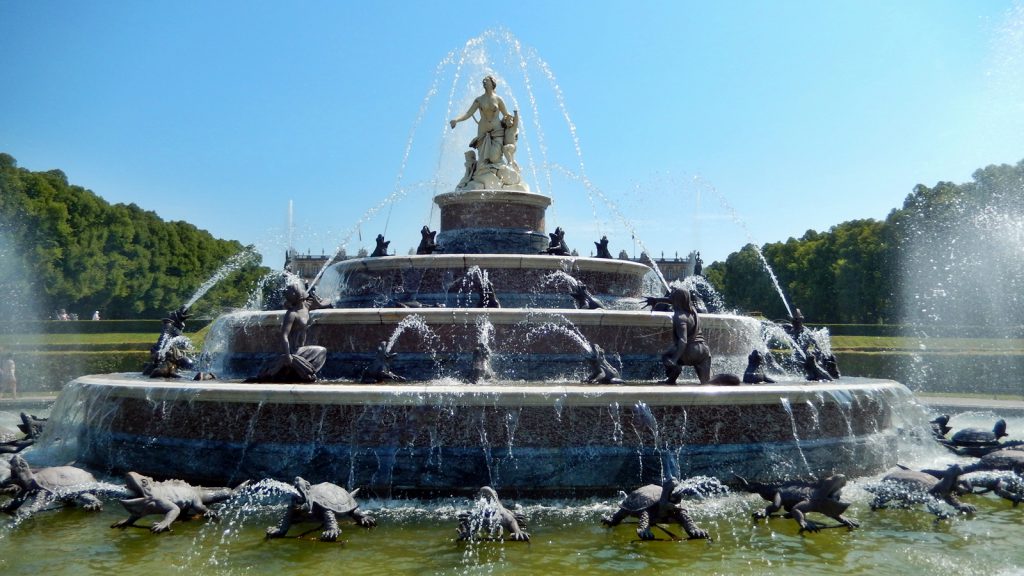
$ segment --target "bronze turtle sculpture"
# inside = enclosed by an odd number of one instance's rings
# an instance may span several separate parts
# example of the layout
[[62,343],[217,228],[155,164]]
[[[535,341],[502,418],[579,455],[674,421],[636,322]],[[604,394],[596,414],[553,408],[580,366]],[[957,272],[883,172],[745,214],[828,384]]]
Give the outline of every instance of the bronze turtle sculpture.
[[501,502],[495,490],[489,486],[483,486],[477,494],[481,501],[475,510],[468,512],[459,513],[458,540],[491,539],[504,539],[507,532],[509,540],[529,542],[531,536],[524,530],[527,526],[525,517],[522,513],[509,511]]
[[786,509],[785,517],[793,518],[800,527],[800,532],[807,531],[814,532],[820,530],[823,526],[807,518],[807,514],[813,512],[822,514],[837,521],[849,529],[859,527],[858,521],[842,516],[851,503],[841,502],[841,491],[847,483],[847,478],[841,474],[834,474],[814,482],[804,482],[798,481],[776,484],[751,483],[738,476],[741,486],[747,491],[757,493],[771,504],[752,515],[756,519],[767,519],[780,510]]
[[98,511],[102,509],[102,503],[96,495],[100,485],[95,477],[87,471],[71,466],[46,467],[33,471],[25,460],[19,455],[15,455],[10,459],[11,480],[20,490],[18,496],[0,511],[24,517],[41,510],[54,503],[74,504],[86,510]]
[[1007,426],[1005,419],[998,419],[991,430],[972,427],[959,430],[950,438],[950,442],[954,445],[963,447],[986,446],[997,444],[1001,438],[1007,436],[1006,430]]
[[698,527],[684,507],[680,506],[682,495],[680,484],[674,481],[665,481],[662,485],[654,484],[645,485],[628,494],[619,505],[619,510],[612,516],[606,516],[601,519],[602,524],[608,527],[618,526],[626,517],[636,516],[639,520],[636,532],[641,540],[654,540],[655,536],[651,530],[651,526],[666,522],[677,522],[686,532],[689,539],[710,539],[709,534],[704,530]]
[[322,522],[324,528],[320,537],[321,541],[334,542],[341,532],[336,515],[349,515],[360,527],[371,528],[376,526],[376,521],[371,517],[360,512],[354,496],[358,493],[358,489],[350,493],[340,486],[326,482],[313,485],[301,477],[296,477],[294,481],[295,492],[292,496],[291,502],[278,524],[267,528],[265,537],[272,538],[285,536],[297,514],[306,514]]
[[972,427],[959,430],[949,438],[937,437],[938,441],[952,451],[962,456],[982,457],[991,452],[1006,448],[1024,448],[1024,441],[1017,440],[1002,442],[1002,438],[1007,436],[1007,425],[1005,419],[998,419],[991,430],[982,428]]

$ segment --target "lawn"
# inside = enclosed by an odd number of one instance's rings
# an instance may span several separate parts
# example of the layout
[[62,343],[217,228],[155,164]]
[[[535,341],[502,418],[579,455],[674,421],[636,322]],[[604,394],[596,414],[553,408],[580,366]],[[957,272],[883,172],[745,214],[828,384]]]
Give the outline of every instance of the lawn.
[[832,347],[836,350],[863,351],[900,351],[925,353],[930,352],[983,354],[1024,354],[1024,339],[994,338],[930,338],[922,339],[900,336],[837,336],[831,336]]

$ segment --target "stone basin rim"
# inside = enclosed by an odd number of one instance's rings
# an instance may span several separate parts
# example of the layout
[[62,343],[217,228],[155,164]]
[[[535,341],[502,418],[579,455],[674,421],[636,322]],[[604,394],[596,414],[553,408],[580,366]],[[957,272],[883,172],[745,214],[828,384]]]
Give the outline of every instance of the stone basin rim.
[[374,257],[355,258],[341,261],[331,266],[338,271],[362,270],[367,271],[428,269],[466,269],[476,265],[484,269],[497,268],[505,268],[550,271],[564,271],[567,265],[571,268],[570,272],[581,271],[600,271],[612,273],[624,273],[642,276],[651,270],[647,265],[627,260],[612,259],[583,256],[561,256],[518,254],[437,253],[426,255],[393,255]]
[[[671,327],[672,312],[642,310],[519,308],[472,308],[468,307],[432,308],[334,308],[313,310],[309,314],[314,323],[368,323],[391,324],[410,316],[421,316],[429,324],[469,324],[484,315],[494,325],[516,324],[526,322],[531,325],[556,324],[561,320],[569,320],[574,326],[635,325],[655,327]],[[706,325],[753,325],[760,322],[755,318],[732,314],[709,314],[701,314]],[[284,314],[283,310],[261,311],[241,310],[227,314],[222,317],[237,317],[258,318],[260,324],[279,325]]]
[[441,193],[434,196],[434,201],[438,206],[443,207],[453,204],[474,204],[482,202],[504,202],[534,206],[545,208],[551,205],[552,201],[550,197],[540,193],[526,191],[505,189],[500,190],[494,189],[478,189],[476,190],[459,190]]
[[850,403],[854,394],[911,393],[903,384],[887,379],[845,377],[839,381],[821,383],[803,382],[731,386],[687,384],[673,386],[649,383],[607,385],[555,383],[534,384],[518,383],[495,384],[411,383],[393,384],[329,383],[306,384],[246,383],[235,381],[190,381],[142,378],[136,373],[113,373],[83,376],[71,381],[84,386],[107,389],[109,396],[194,402],[313,404],[520,406],[552,405],[569,406],[607,406],[615,403],[625,407],[641,402],[651,406],[752,405],[778,404],[783,398],[792,403],[816,400]]

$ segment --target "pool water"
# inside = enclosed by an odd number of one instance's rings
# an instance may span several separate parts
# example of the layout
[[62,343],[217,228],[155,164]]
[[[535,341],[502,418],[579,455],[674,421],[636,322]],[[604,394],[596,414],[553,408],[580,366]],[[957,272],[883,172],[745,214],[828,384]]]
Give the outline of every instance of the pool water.
[[[1024,574],[1024,505],[1015,506],[990,494],[964,497],[978,508],[977,514],[938,520],[922,508],[870,511],[871,494],[864,488],[878,477],[855,479],[844,490],[844,499],[853,503],[846,515],[861,521],[861,528],[830,527],[815,533],[802,533],[791,519],[752,520],[751,514],[766,505],[757,495],[736,493],[687,504],[697,523],[712,534],[713,541],[676,541],[657,531],[660,540],[647,542],[637,539],[633,523],[610,529],[600,525],[600,518],[615,511],[618,497],[578,500],[504,500],[507,506],[521,505],[529,521],[530,542],[457,542],[455,530],[459,511],[472,509],[473,500],[465,497],[431,501],[361,499],[362,509],[378,519],[378,527],[366,530],[345,519],[338,543],[318,542],[319,529],[314,523],[294,524],[288,538],[265,540],[265,528],[276,523],[284,508],[284,497],[248,496],[231,501],[217,524],[201,519],[175,523],[171,533],[152,535],[146,528],[159,519],[156,515],[142,519],[139,527],[112,530],[109,525],[127,516],[117,500],[108,500],[102,513],[68,509],[44,512],[18,524],[0,518],[0,573],[41,575],[137,573],[154,574],[287,574],[291,575],[356,574],[515,574],[519,575],[606,574],[640,571],[650,574],[985,574]],[[920,467],[945,465],[957,459],[940,449],[912,452],[916,460],[904,463]],[[982,412],[954,415],[953,426],[992,426],[994,414]],[[1024,417],[1008,418],[1011,438],[1024,438]],[[837,523],[813,513],[811,518],[832,526]],[[684,534],[679,526],[667,526],[673,534]]]
[[[264,528],[275,523],[282,509],[279,505],[241,514],[227,514],[218,524],[199,519],[174,524],[172,532],[155,535],[145,529],[159,518],[154,516],[139,521],[143,528],[112,529],[108,526],[127,515],[116,502],[108,503],[103,512],[93,513],[70,509],[44,513],[0,532],[0,567],[4,574],[99,574],[130,573],[267,574],[318,575],[334,573],[373,574],[616,574],[636,570],[657,574],[1010,574],[1024,571],[1024,508],[989,496],[970,497],[979,513],[940,522],[921,509],[869,511],[866,493],[857,495],[848,514],[862,523],[855,531],[840,527],[800,534],[795,521],[779,517],[755,522],[750,515],[765,504],[755,495],[730,495],[713,502],[694,503],[690,508],[700,526],[710,531],[714,541],[674,541],[657,531],[661,540],[646,542],[637,539],[633,523],[610,529],[600,526],[600,515],[615,510],[612,501],[584,501],[526,505],[531,542],[456,542],[457,508],[410,502],[365,502],[368,511],[377,517],[379,527],[368,530],[344,521],[338,543],[319,542],[317,524],[295,524],[287,539],[265,540]],[[668,530],[682,534],[676,525]]]

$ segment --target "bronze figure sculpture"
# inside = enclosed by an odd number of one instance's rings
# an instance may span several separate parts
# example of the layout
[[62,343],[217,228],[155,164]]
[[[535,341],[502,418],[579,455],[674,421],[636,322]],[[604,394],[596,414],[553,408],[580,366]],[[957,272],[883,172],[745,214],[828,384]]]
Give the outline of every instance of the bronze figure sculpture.
[[680,287],[673,287],[667,297],[647,297],[645,305],[653,307],[659,304],[671,304],[673,335],[672,345],[662,356],[662,363],[665,368],[667,378],[662,383],[675,384],[682,371],[682,366],[693,366],[701,385],[710,382],[711,354],[700,328],[700,320],[688,290]]
[[310,323],[309,309],[318,307],[320,301],[310,297],[296,277],[287,286],[284,293],[285,311],[282,320],[279,340],[281,353],[263,368],[257,376],[248,381],[273,382],[298,382],[311,383],[316,381],[317,374],[326,362],[327,350],[321,346],[305,345],[307,329]]
[[416,253],[418,255],[425,255],[432,254],[436,249],[436,244],[435,240],[437,231],[431,231],[428,226],[424,225],[421,230],[421,240],[417,248]]
[[376,246],[374,250],[370,255],[370,257],[379,257],[388,256],[387,252],[390,241],[385,241],[383,234],[379,234],[376,238]]

